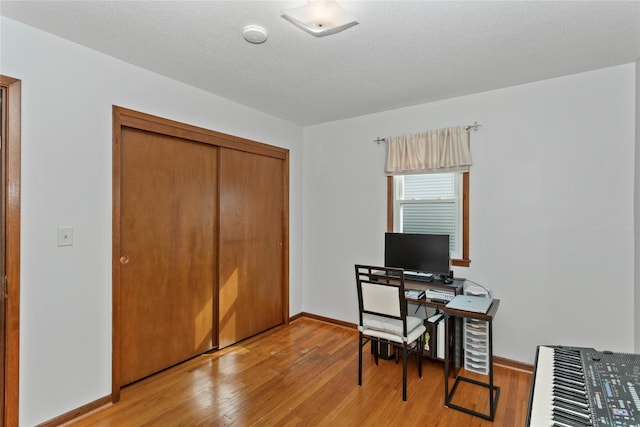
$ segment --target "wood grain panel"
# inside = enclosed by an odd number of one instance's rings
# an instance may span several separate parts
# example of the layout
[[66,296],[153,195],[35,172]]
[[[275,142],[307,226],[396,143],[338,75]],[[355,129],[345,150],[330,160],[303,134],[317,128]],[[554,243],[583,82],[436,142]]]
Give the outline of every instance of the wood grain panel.
[[285,234],[284,217],[284,165],[282,160],[245,152],[221,148],[219,172],[220,194],[220,236],[219,321],[219,344],[221,348],[285,322],[283,308],[285,294],[283,272],[283,242]]
[[281,159],[285,159],[288,155],[288,150],[283,148],[274,146],[211,130],[128,109],[121,107],[114,106],[113,110],[119,124],[123,126],[150,131],[157,133],[184,139],[208,144],[221,147],[231,148],[235,150],[250,152]]
[[6,285],[2,291],[3,295],[3,340],[4,344],[2,362],[3,377],[0,386],[3,390],[3,401],[0,413],[0,425],[17,426],[19,418],[19,370],[20,324],[20,279],[21,169],[21,81],[11,77],[0,75],[0,85],[3,91],[2,126],[2,166],[3,192],[2,196],[4,233],[3,240],[3,272],[2,276],[6,277]]
[[121,156],[120,255],[125,263],[120,265],[120,324],[121,328],[120,373],[120,385],[127,384],[209,350],[215,343],[213,337],[214,325],[216,246],[215,230],[217,207],[217,148],[169,136],[134,129],[122,128]]

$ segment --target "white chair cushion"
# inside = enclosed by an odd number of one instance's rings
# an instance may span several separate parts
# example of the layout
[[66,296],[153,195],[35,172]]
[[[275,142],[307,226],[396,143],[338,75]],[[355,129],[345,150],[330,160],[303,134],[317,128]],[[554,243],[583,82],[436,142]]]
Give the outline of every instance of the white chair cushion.
[[424,333],[426,329],[423,324],[423,320],[417,317],[411,316],[407,316],[407,337],[403,337],[403,325],[401,320],[395,319],[390,319],[385,317],[365,313],[363,316],[363,324],[357,328],[366,335],[368,335],[400,343],[404,342],[411,343],[417,339],[420,335]]

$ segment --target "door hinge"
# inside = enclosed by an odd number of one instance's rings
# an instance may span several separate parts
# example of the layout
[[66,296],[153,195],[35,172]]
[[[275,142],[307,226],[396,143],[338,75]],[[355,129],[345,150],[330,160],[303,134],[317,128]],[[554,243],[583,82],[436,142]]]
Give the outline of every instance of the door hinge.
[[5,275],[3,279],[3,287],[2,291],[4,294],[5,298],[8,298],[8,277]]

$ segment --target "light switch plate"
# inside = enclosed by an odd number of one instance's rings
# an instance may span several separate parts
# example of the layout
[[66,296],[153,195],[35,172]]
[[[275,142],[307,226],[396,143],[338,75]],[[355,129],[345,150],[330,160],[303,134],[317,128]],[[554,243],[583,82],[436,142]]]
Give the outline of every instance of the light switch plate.
[[58,246],[73,246],[73,227],[67,226],[61,226],[57,228],[58,234]]

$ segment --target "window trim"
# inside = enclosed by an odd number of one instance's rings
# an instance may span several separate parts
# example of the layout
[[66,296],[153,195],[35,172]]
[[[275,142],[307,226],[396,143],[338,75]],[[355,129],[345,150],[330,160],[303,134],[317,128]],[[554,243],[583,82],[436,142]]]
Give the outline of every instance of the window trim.
[[[462,258],[454,259],[451,260],[452,266],[457,266],[468,267],[471,261],[469,255],[469,172],[463,172],[462,177]],[[394,194],[395,189],[393,176],[387,176],[387,232],[394,232],[394,205],[395,201]]]

